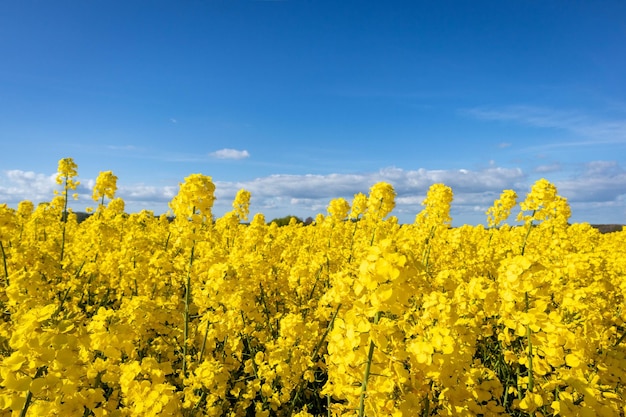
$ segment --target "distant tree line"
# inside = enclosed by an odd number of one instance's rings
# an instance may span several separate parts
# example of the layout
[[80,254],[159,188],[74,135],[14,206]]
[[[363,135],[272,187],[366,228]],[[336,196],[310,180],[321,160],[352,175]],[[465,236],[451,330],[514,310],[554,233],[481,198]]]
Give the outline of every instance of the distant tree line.
[[[293,218],[296,223],[301,223],[305,225],[311,225],[314,221],[313,217],[308,217],[304,220],[298,216],[292,215],[288,215],[283,217],[275,218],[268,222],[268,224],[275,223],[279,226],[287,226]],[[602,233],[609,233],[614,232],[621,231],[624,225],[618,224],[591,224],[591,226],[597,229]],[[74,212],[77,218],[78,223],[83,221],[90,217],[93,213],[79,212]],[[169,221],[173,220],[173,217],[168,217]]]
[[310,225],[315,220],[311,217],[307,217],[304,221],[303,219],[297,216],[293,215],[288,215],[283,217],[272,219],[268,224],[275,223],[279,226],[285,226],[289,224],[292,220],[293,218],[296,223],[302,223],[305,225]]

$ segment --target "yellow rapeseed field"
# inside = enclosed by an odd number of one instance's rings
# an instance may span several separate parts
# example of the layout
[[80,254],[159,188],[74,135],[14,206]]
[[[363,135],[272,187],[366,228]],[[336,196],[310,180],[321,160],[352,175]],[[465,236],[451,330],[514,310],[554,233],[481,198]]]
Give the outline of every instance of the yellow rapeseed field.
[[[212,211],[215,187],[211,178],[197,173],[186,178],[170,205],[174,220],[145,211],[125,215],[123,201],[115,196],[117,179],[111,171],[101,173],[93,190],[94,214],[80,224],[66,204],[78,184],[77,166],[71,158],[60,160],[58,178],[61,190],[50,202],[36,206],[26,200],[15,210],[0,204],[0,416],[407,416],[624,416],[626,373],[626,231],[602,234],[587,224],[569,225],[570,207],[549,181],[539,180],[523,199],[508,189],[487,213],[487,226],[450,227],[451,189],[443,184],[433,184],[413,224],[401,225],[393,215],[395,192],[386,182],[373,185],[368,195],[357,194],[351,203],[340,198],[329,202],[327,214],[319,214],[312,225],[269,226],[261,213],[248,221],[250,193],[242,189],[236,197],[232,211],[215,220]],[[516,215],[521,225],[513,228],[505,222]]]

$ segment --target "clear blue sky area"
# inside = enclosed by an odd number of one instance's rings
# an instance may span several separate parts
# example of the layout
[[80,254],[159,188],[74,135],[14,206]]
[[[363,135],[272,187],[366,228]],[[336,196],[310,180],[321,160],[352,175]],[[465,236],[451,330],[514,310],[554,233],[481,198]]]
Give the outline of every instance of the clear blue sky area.
[[0,2],[0,202],[15,206],[21,200],[43,201],[52,199],[58,159],[74,157],[82,183],[76,211],[91,205],[91,186],[100,171],[111,170],[120,178],[118,195],[126,200],[128,212],[148,209],[164,213],[180,182],[191,173],[211,175],[217,186],[216,216],[228,210],[237,189],[245,188],[252,192],[251,213],[263,212],[268,219],[291,214],[306,217],[325,212],[329,200],[367,191],[376,181],[389,181],[398,192],[396,214],[402,222],[412,222],[430,185],[441,181],[454,189],[453,224],[485,223],[484,213],[503,189],[515,189],[522,199],[535,180],[546,177],[572,205],[573,222],[626,223],[626,4],[621,1],[313,1],[258,1],[22,0]]

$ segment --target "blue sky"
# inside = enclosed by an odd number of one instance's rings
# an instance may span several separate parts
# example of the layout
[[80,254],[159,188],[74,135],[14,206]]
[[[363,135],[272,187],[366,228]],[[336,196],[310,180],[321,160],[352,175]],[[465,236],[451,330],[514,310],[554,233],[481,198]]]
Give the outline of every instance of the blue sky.
[[571,202],[574,222],[626,224],[626,2],[520,1],[242,1],[238,0],[122,1],[19,0],[0,3],[0,202],[15,206],[20,200],[44,201],[52,199],[58,159],[72,156],[78,165],[82,184],[75,211],[91,206],[91,186],[100,171],[113,170],[128,211],[148,209],[164,213],[180,182],[191,173],[210,174],[217,186],[216,216],[228,210],[237,189],[245,188],[252,192],[251,213],[263,212],[268,219],[293,214],[303,218],[325,212],[329,200],[365,192],[377,181],[390,181],[398,193],[395,215],[403,222],[412,222],[431,183],[442,182],[454,189],[453,224],[485,223],[484,213],[503,189],[515,189],[522,198],[536,179],[547,178]]

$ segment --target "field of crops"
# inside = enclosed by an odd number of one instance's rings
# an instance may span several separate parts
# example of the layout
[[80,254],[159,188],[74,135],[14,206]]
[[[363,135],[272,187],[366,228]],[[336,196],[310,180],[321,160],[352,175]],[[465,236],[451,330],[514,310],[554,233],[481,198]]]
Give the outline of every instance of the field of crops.
[[[36,207],[25,201],[15,210],[0,204],[0,416],[300,416],[323,415],[378,416],[625,416],[626,371],[626,231],[602,234],[587,224],[567,224],[571,209],[552,184],[541,179],[521,198],[508,189],[487,213],[488,226],[449,227],[452,190],[443,184],[433,184],[413,224],[400,225],[393,215],[395,192],[389,184],[379,183],[350,202],[340,199],[329,202],[328,213],[318,215],[313,224],[268,225],[259,213],[247,223],[250,193],[240,190],[229,213],[213,220],[214,184],[209,176],[189,175],[170,204],[174,220],[147,212],[124,214],[124,201],[115,198],[116,176],[103,171],[94,185],[94,214],[80,224],[66,206],[78,180],[76,164],[69,158],[59,161],[60,192],[50,202]],[[507,226],[516,217],[522,226]]]

